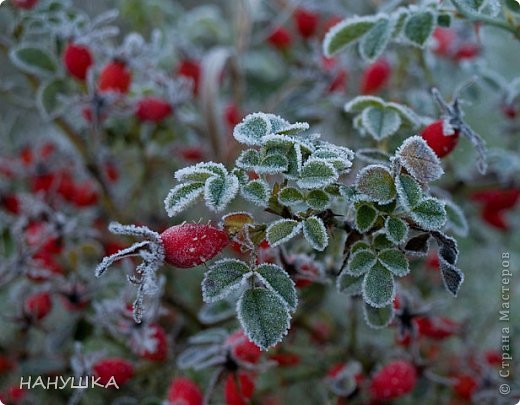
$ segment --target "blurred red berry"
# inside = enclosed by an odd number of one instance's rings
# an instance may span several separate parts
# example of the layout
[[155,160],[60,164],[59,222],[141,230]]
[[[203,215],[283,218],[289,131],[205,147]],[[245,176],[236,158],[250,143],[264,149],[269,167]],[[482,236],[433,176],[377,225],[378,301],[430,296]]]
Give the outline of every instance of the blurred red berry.
[[89,48],[87,46],[71,43],[69,43],[64,51],[63,60],[64,65],[68,73],[73,77],[79,80],[84,81],[86,78],[88,70],[93,64],[93,58]]
[[225,120],[229,127],[233,128],[241,122],[242,118],[242,113],[241,115],[239,108],[233,103],[231,103],[226,106],[224,113]]
[[21,9],[29,10],[36,6],[36,5],[38,2],[38,0],[11,0],[11,4],[12,3],[14,7]]
[[469,197],[474,201],[480,202],[491,209],[497,211],[514,208],[520,200],[520,188],[512,188],[508,189],[491,189],[475,192]]
[[370,393],[373,399],[383,401],[392,400],[403,396],[411,392],[415,387],[417,379],[417,375],[415,367],[409,362],[401,360],[397,360],[390,363],[385,366],[375,374],[372,378],[370,386]]
[[42,249],[33,255],[32,259],[36,266],[36,270],[32,270],[26,275],[29,280],[36,282],[40,282],[49,280],[52,276],[56,275],[60,275],[64,274],[64,270],[60,263],[56,259],[54,255],[45,250]]
[[419,317],[414,320],[417,326],[418,330],[420,336],[428,337],[434,339],[441,340],[454,335],[460,331],[460,325],[456,322],[446,317]]
[[0,375],[4,374],[14,369],[15,365],[12,360],[7,357],[8,356],[0,355]]
[[115,357],[101,360],[95,363],[92,368],[95,376],[99,378],[99,383],[106,386],[110,381],[113,378],[118,386],[120,387],[132,378],[134,374],[134,368],[132,363],[124,359]]
[[201,146],[185,146],[177,149],[178,154],[184,159],[191,162],[199,162],[203,160],[205,156],[204,150],[203,150]]
[[130,87],[132,79],[132,74],[128,69],[126,64],[118,61],[112,61],[103,68],[100,74],[98,85],[99,90],[103,92],[112,91],[122,93],[127,93]]
[[391,67],[389,63],[386,59],[380,59],[375,62],[367,67],[364,71],[361,80],[361,93],[366,95],[367,94],[372,94],[380,92],[387,84],[391,76],[392,72]]
[[291,353],[279,353],[271,355],[270,354],[269,358],[274,361],[278,364],[278,367],[292,367],[298,365],[301,361],[301,359],[299,355]]
[[426,127],[421,133],[422,138],[423,138],[436,154],[440,158],[447,156],[457,146],[459,137],[459,133],[456,129],[452,135],[444,135],[443,128],[444,127],[443,120],[437,120],[431,124]]
[[242,330],[238,330],[227,338],[226,343],[231,349],[231,353],[234,358],[242,362],[251,363],[256,364],[259,360],[261,356],[261,351],[259,347],[249,340]]
[[514,120],[518,115],[518,111],[514,104],[503,104],[501,108],[501,110],[504,116],[509,119]]
[[143,122],[159,122],[165,119],[171,114],[173,110],[171,105],[165,100],[161,98],[155,97],[145,97],[139,101],[137,105],[137,109],[135,113],[138,119]]
[[203,395],[201,391],[198,387],[193,381],[188,378],[184,377],[176,377],[170,385],[167,396],[167,399],[170,405],[203,405]]
[[487,350],[484,354],[487,363],[492,366],[500,366],[502,363],[502,356],[500,352],[496,350]]
[[194,60],[182,60],[177,70],[177,74],[192,80],[193,82],[193,94],[196,95],[198,94],[201,77],[201,67],[199,62]]
[[288,49],[292,43],[292,38],[288,30],[282,27],[278,27],[270,33],[267,39],[268,43],[274,47],[282,51]]
[[457,33],[453,29],[441,27],[437,27],[434,31],[433,36],[435,43],[433,47],[433,52],[439,56],[446,57],[451,57],[453,53],[454,49],[454,45],[457,39]]
[[319,21],[319,14],[309,10],[302,8],[298,8],[294,14],[294,19],[298,33],[304,38],[307,39],[313,36],[316,32],[318,27]]
[[151,361],[157,361],[155,362],[163,361],[167,358],[168,352],[168,340],[167,335],[164,329],[159,325],[151,325],[150,327],[153,331],[152,337],[155,339],[155,347],[153,351],[147,350],[140,354],[144,358]]
[[460,46],[455,53],[454,58],[456,61],[460,61],[473,59],[479,55],[480,53],[480,48],[477,44],[471,43],[465,43]]
[[41,320],[49,314],[52,309],[52,301],[49,293],[45,292],[41,292],[39,293],[35,293],[26,298],[24,306],[25,311],[27,315],[36,320]]
[[161,234],[161,239],[164,245],[166,262],[176,267],[183,268],[188,268],[197,266],[216,256],[229,242],[228,235],[223,231],[209,225],[184,223],[170,227]]
[[87,179],[86,181],[74,185],[74,191],[72,196],[71,201],[75,206],[80,207],[86,207],[91,206],[96,204],[98,200],[98,194],[93,183]]
[[20,208],[21,204],[19,198],[14,194],[6,194],[0,196],[0,206],[6,211],[14,215],[18,215],[20,212]]
[[250,375],[244,372],[240,372],[235,374],[229,374],[226,379],[225,386],[225,397],[226,405],[245,405],[248,403],[254,392],[255,385],[253,380]]
[[48,254],[58,254],[62,252],[63,248],[63,244],[59,237],[54,234],[51,227],[47,223],[41,222],[30,222],[25,230],[25,239],[27,244],[31,247],[36,248],[40,252],[44,252]]
[[4,402],[7,405],[16,405],[21,404],[25,397],[27,393],[27,391],[17,385],[13,385],[8,387],[6,391],[0,395],[0,401]]
[[483,221],[495,228],[502,231],[506,231],[510,229],[510,226],[507,221],[505,216],[505,212],[502,210],[498,211],[488,206],[485,206],[481,213],[481,217]]
[[467,400],[471,400],[471,398],[478,387],[477,381],[470,375],[463,374],[456,377],[456,381],[453,387],[456,394],[460,397]]

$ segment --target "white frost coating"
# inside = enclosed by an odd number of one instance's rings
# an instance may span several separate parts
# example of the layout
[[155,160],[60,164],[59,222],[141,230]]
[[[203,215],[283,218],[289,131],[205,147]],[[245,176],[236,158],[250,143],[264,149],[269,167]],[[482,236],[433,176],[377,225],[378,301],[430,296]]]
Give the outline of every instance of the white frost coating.
[[188,192],[183,195],[180,195],[181,190],[185,189],[191,186],[193,184],[180,184],[171,189],[164,201],[165,209],[169,217],[173,217],[183,211],[192,204],[196,202],[202,195],[204,191],[204,187],[202,183],[198,187],[194,187]]
[[384,107],[386,104],[384,100],[378,97],[374,96],[358,96],[353,99],[344,105],[344,112],[360,112],[367,108],[371,106],[377,106]]
[[[270,186],[266,181],[261,179],[257,179],[252,181],[245,185],[240,188],[241,195],[247,200],[261,207],[266,207],[270,196]],[[260,190],[261,195],[257,194]],[[262,187],[261,191],[258,187]]]
[[[363,305],[363,314],[365,322],[372,328],[375,329],[382,329],[388,326],[393,320],[395,316],[395,312],[393,308],[392,306],[390,310],[391,311],[391,315],[387,322],[381,325],[375,325],[370,322],[369,319],[367,311],[370,307],[367,305]],[[384,308],[384,307],[380,308],[371,308],[377,310]]]
[[[174,175],[176,180],[180,182],[193,181],[204,181],[206,176],[210,177],[216,175],[226,175],[228,172],[226,168],[222,163],[208,162],[200,162],[195,165],[186,167],[176,171]],[[194,176],[202,175],[200,179],[194,177]]]
[[132,224],[128,225],[123,225],[119,223],[115,222],[111,222],[108,228],[112,233],[116,234],[125,235],[129,235],[141,237],[145,237],[149,239],[153,239],[160,242],[160,234],[152,230],[145,226],[137,226]]
[[[284,219],[280,219],[280,220],[273,222],[267,227],[266,234],[266,238],[268,242],[271,247],[275,247],[284,243],[288,241],[294,237],[299,234],[303,226],[303,224],[294,220]],[[277,230],[274,228],[278,228],[282,224],[292,224],[293,226],[291,232],[287,233],[284,237],[276,239],[276,241],[273,241],[272,237],[276,236],[271,234]]]
[[234,199],[238,192],[239,188],[239,183],[238,178],[234,175],[229,175],[223,178],[214,177],[207,180],[204,187],[204,199],[207,207],[215,212],[221,211]]
[[447,225],[453,232],[459,236],[464,237],[468,235],[469,230],[469,226],[465,215],[462,209],[458,205],[451,201],[445,199],[445,207],[447,214],[448,221]]
[[275,134],[296,134],[304,131],[310,128],[308,122],[297,122],[292,124],[283,118],[277,115],[271,114],[265,114],[271,122],[272,127],[271,131]]
[[[323,159],[310,157],[301,168],[300,178],[297,182],[298,186],[308,189],[319,188],[333,183],[338,180],[339,174],[332,164]],[[323,170],[323,173],[316,172],[312,174],[310,167],[317,167],[321,166]],[[322,165],[317,165],[314,163],[319,163]]]
[[416,135],[406,139],[398,149],[396,155],[403,167],[416,179],[422,183],[426,183],[439,179],[444,173],[440,160],[432,149],[428,145],[422,137]]
[[[354,183],[358,190],[369,201],[376,201],[382,204],[386,204],[389,203],[395,199],[395,192],[391,193],[391,188],[388,190],[372,190],[362,190],[365,188],[362,182],[363,178],[367,177],[372,172],[378,171],[384,173],[388,175],[388,179],[393,186],[394,182],[390,169],[386,166],[379,164],[373,164],[368,166],[367,166],[360,170],[357,175]],[[392,194],[387,198],[381,198],[382,191],[388,191]]]
[[[364,301],[371,306],[375,308],[382,308],[386,306],[392,302],[395,296],[396,292],[396,284],[393,277],[392,273],[385,268],[382,268],[375,266],[364,276],[362,286],[362,296]],[[392,281],[392,289],[391,296],[386,302],[382,303],[375,303],[367,294],[367,280],[372,271],[383,271],[387,272],[390,277]]]
[[[254,273],[254,277],[256,277],[265,287],[273,292],[279,296],[286,304],[290,312],[294,312],[296,310],[298,303],[298,299],[296,290],[296,286],[294,282],[287,274],[283,268],[277,265],[270,264],[266,266],[274,267],[280,270],[277,271],[283,272],[287,277],[287,282],[292,286],[291,293],[293,294],[294,304],[290,304],[272,284],[264,277],[260,273],[256,272]],[[266,265],[261,265],[256,268],[260,267]]]
[[[400,129],[402,123],[400,115],[394,110],[385,108],[381,109],[377,107],[369,107],[364,109],[361,115],[361,123],[370,135],[376,140],[380,140],[392,135]],[[382,121],[378,115],[375,121],[370,114],[378,110],[382,115]],[[381,124],[380,128],[377,127]]]
[[[303,226],[303,231],[305,238],[312,248],[319,251],[323,251],[328,245],[329,239],[326,228],[322,220],[315,216],[311,216],[304,221]],[[315,234],[314,231],[318,231]]]
[[[206,303],[211,303],[219,301],[225,298],[235,291],[240,289],[245,283],[253,274],[249,269],[249,266],[243,261],[236,259],[221,259],[213,264],[207,272],[205,273],[204,278],[201,284],[203,300]],[[221,289],[220,293],[215,295],[210,295],[207,289],[207,284],[210,276],[219,271],[219,267],[225,264],[229,264],[233,263],[243,268],[242,276],[237,280]],[[238,272],[240,269],[234,269]]]
[[418,203],[410,213],[413,220],[426,230],[437,230],[443,227],[447,220],[447,214],[444,206],[444,202],[432,197],[426,197]]
[[413,110],[408,107],[404,105],[393,102],[388,102],[390,103],[386,103],[386,107],[394,110],[398,112],[401,117],[410,125],[415,129],[421,123],[421,119]]
[[250,146],[261,145],[262,138],[272,132],[272,125],[267,115],[261,112],[258,112],[247,115],[242,121],[242,122],[235,127],[233,133],[234,138],[239,142]]
[[[398,218],[393,218],[389,216],[388,216],[385,221],[385,234],[391,242],[392,242],[397,245],[401,244],[402,243],[406,240],[407,240],[409,229],[408,225],[402,220]],[[402,224],[404,225],[404,229],[405,229],[403,236],[399,239],[395,238],[394,236],[395,236],[391,229],[390,230],[390,225],[391,221],[398,221]]]

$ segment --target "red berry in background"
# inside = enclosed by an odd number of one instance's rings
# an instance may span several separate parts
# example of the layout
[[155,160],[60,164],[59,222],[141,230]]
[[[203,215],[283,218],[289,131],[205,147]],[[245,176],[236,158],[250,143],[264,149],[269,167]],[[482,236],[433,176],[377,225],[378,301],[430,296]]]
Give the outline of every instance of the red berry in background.
[[439,56],[446,57],[451,57],[453,53],[454,49],[454,45],[457,39],[457,33],[453,29],[441,27],[436,27],[433,33],[433,37],[435,41],[435,45],[433,47],[433,52]]
[[344,69],[340,69],[342,70],[339,70],[334,78],[330,84],[328,90],[330,93],[339,92],[345,92],[347,88],[347,71]]
[[13,385],[8,387],[6,391],[0,394],[0,400],[7,405],[14,405],[21,404],[25,397],[27,393],[27,391],[17,385]]
[[93,365],[93,371],[95,376],[99,378],[99,383],[103,385],[107,385],[111,379],[113,377],[119,387],[123,385],[133,377],[134,373],[134,368],[132,363],[122,358],[107,358],[99,361]]
[[56,260],[54,255],[45,250],[41,250],[34,254],[32,258],[36,266],[35,271],[31,271],[26,274],[27,278],[32,281],[37,282],[47,281],[55,275],[60,275],[64,274],[64,270],[60,263]]
[[98,194],[93,183],[87,179],[85,182],[79,183],[74,186],[74,192],[72,195],[71,202],[76,206],[81,208],[84,207],[88,207],[96,204],[98,200]]
[[269,356],[269,358],[277,363],[278,367],[292,367],[297,365],[300,363],[301,359],[299,355],[292,353],[277,353],[279,354],[274,354]]
[[169,228],[161,234],[161,239],[164,245],[166,262],[176,267],[183,268],[188,268],[197,266],[211,259],[224,249],[229,242],[228,235],[223,231],[209,225],[185,223],[184,224],[176,225]]
[[318,27],[319,21],[319,15],[316,13],[306,9],[302,8],[298,8],[294,14],[294,19],[298,33],[304,38],[307,39],[313,36],[316,32]]
[[64,52],[63,58],[63,62],[66,69],[69,74],[79,80],[84,81],[86,78],[88,70],[92,65],[94,61],[91,53],[89,48],[83,45],[69,43],[66,48]]
[[177,74],[192,80],[193,82],[193,94],[196,95],[198,94],[201,76],[201,67],[199,62],[194,60],[183,60],[180,64],[177,70]]
[[242,118],[242,113],[241,115],[239,108],[233,103],[231,103],[226,106],[224,113],[224,117],[226,122],[230,128],[233,128],[241,122]]
[[377,93],[383,89],[387,85],[389,80],[391,76],[392,71],[391,67],[389,63],[386,59],[380,59],[375,62],[367,67],[364,71],[362,75],[361,82],[361,93],[366,95],[367,94],[372,94]]
[[226,405],[245,405],[249,403],[249,399],[253,396],[255,385],[253,380],[250,375],[244,372],[240,372],[237,374],[229,374],[226,379],[225,386],[224,388]]
[[460,61],[473,59],[479,55],[480,53],[480,48],[477,44],[469,43],[465,43],[460,46],[457,50],[454,55],[454,59],[457,61]]
[[504,116],[509,119],[514,120],[518,115],[518,111],[514,104],[503,104],[501,108],[501,110]]
[[481,217],[483,221],[495,228],[502,231],[506,231],[510,229],[510,226],[507,221],[505,216],[505,212],[501,210],[501,211],[494,210],[493,208],[486,206],[481,213]]
[[500,352],[496,350],[487,350],[484,354],[486,362],[490,365],[493,366],[500,366],[502,362],[502,356]]
[[238,330],[227,338],[226,345],[230,346],[232,355],[235,359],[243,362],[256,364],[259,360],[261,355],[261,351],[259,347],[249,340],[242,330]]
[[513,208],[517,205],[520,200],[520,188],[511,188],[509,189],[491,189],[475,192],[469,197],[474,201],[481,202],[487,207],[492,210],[499,211]]
[[203,395],[200,389],[193,381],[188,378],[184,377],[176,377],[172,382],[168,390],[167,399],[170,405],[203,405]]
[[278,27],[270,33],[267,39],[268,43],[274,47],[282,51],[288,49],[292,42],[292,38],[288,30],[282,27]]
[[38,0],[11,0],[11,4],[12,3],[14,7],[27,10],[31,9],[36,6],[36,5],[38,2]]
[[42,292],[33,294],[26,298],[24,305],[24,308],[27,315],[36,320],[41,320],[49,314],[52,309],[52,301],[49,293],[45,292]]
[[98,85],[99,90],[103,92],[112,91],[122,93],[127,93],[130,87],[132,79],[132,75],[125,63],[117,61],[112,61],[103,68],[100,74]]
[[163,120],[169,116],[173,111],[172,107],[168,102],[161,98],[155,97],[145,97],[138,102],[137,107],[135,114],[138,119],[143,122],[159,122]]
[[397,360],[390,363],[385,366],[375,374],[372,378],[370,386],[370,394],[373,399],[382,401],[391,400],[401,397],[411,392],[415,387],[417,379],[417,375],[415,367],[409,362],[401,360]]
[[59,237],[55,235],[49,225],[43,222],[31,222],[25,230],[25,239],[27,244],[32,247],[37,248],[39,252],[44,252],[47,254],[58,254],[62,252],[63,248],[63,244]]
[[15,365],[12,360],[7,357],[8,356],[0,355],[0,375],[4,374],[10,371],[15,368]]
[[192,162],[200,162],[204,159],[205,155],[205,153],[202,147],[200,146],[184,146],[182,147],[176,149],[176,150],[179,156],[180,156],[187,161]]
[[427,337],[434,339],[441,340],[454,335],[460,331],[460,325],[456,322],[448,318],[444,317],[420,317],[415,319],[416,324],[418,329],[419,335]]
[[436,154],[440,158],[447,156],[457,145],[459,137],[459,132],[455,130],[455,132],[451,135],[444,135],[443,128],[443,120],[437,120],[429,125],[421,132],[421,136],[427,143],[430,147]]
[[453,388],[456,394],[463,399],[470,400],[472,396],[478,387],[478,383],[472,376],[463,374],[456,377],[456,382]]
[[167,358],[168,352],[168,340],[167,335],[165,331],[161,326],[157,325],[151,325],[150,327],[153,331],[152,336],[155,340],[155,347],[153,351],[145,351],[140,355],[144,358],[151,361],[163,361]]
[[20,212],[20,208],[21,204],[19,199],[16,195],[12,194],[7,194],[5,195],[1,195],[0,198],[0,206],[6,211],[14,215],[18,215]]

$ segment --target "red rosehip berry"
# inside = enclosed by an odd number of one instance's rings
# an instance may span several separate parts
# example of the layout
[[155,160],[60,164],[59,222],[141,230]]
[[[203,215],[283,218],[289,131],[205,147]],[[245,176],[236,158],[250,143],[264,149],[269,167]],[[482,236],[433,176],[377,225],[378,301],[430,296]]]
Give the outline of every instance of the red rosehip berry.
[[6,391],[0,394],[0,401],[4,402],[7,405],[16,405],[21,404],[27,394],[26,390],[16,385],[11,385],[13,386],[8,387]]
[[367,67],[364,71],[361,80],[361,93],[366,95],[367,94],[372,94],[377,93],[383,89],[388,83],[392,73],[391,67],[389,63],[386,59],[380,59],[375,62]]
[[92,65],[94,61],[91,52],[89,48],[83,45],[69,43],[66,48],[63,55],[63,62],[66,69],[69,74],[73,77],[79,80],[84,81],[86,78],[88,70]]
[[60,263],[56,260],[54,255],[42,249],[35,254],[34,254],[32,258],[34,262],[39,268],[35,271],[29,271],[26,275],[29,280],[36,282],[40,282],[49,280],[53,275],[60,275],[64,274],[64,270]]
[[497,211],[487,206],[485,206],[480,215],[483,221],[495,228],[502,231],[506,231],[510,229],[510,226],[507,221],[505,216],[505,212],[503,210]]
[[453,388],[456,394],[463,399],[470,400],[472,396],[478,387],[477,381],[470,375],[463,374],[456,377],[456,382]]
[[10,371],[15,368],[15,365],[12,360],[7,357],[8,356],[0,355],[0,375],[4,374]]
[[8,194],[4,195],[0,195],[0,206],[6,211],[14,215],[18,215],[20,213],[21,207],[20,209],[21,205],[19,198],[14,194]]
[[492,366],[500,366],[502,362],[502,356],[500,352],[496,350],[487,350],[484,354],[485,359],[488,364]]
[[103,68],[100,74],[98,85],[99,90],[103,92],[112,91],[122,93],[127,93],[131,84],[132,76],[125,63],[118,61],[112,61]]
[[503,104],[501,108],[502,114],[507,118],[511,120],[515,120],[518,115],[518,111],[514,104]]
[[465,43],[460,46],[457,50],[454,55],[454,59],[457,61],[469,60],[473,59],[479,55],[480,53],[480,48],[477,44],[471,43]]
[[444,127],[443,120],[437,120],[431,124],[426,127],[421,133],[421,137],[425,140],[430,147],[436,154],[439,158],[443,158],[453,151],[453,149],[457,146],[459,137],[459,131],[455,130],[455,132],[451,135],[444,135],[443,128]]
[[270,33],[267,39],[268,43],[277,49],[282,51],[288,49],[292,43],[292,38],[288,30],[282,27],[278,27]]
[[414,321],[418,329],[419,335],[427,337],[438,340],[441,340],[454,335],[460,331],[460,325],[456,322],[448,318],[444,317],[418,317]]
[[87,180],[81,183],[74,185],[74,192],[70,200],[77,207],[83,208],[84,207],[88,207],[96,204],[98,200],[98,194],[92,182]]
[[37,248],[39,252],[43,252],[47,254],[58,254],[62,252],[63,246],[61,239],[52,232],[48,224],[43,222],[30,222],[25,231],[25,239],[27,244],[31,247]]
[[433,47],[433,52],[439,56],[444,57],[451,57],[453,53],[454,49],[454,45],[457,38],[457,33],[453,29],[441,27],[437,27],[433,33],[433,37],[435,41],[435,45]]
[[237,360],[243,362],[255,364],[258,362],[261,356],[261,352],[260,348],[250,341],[243,331],[244,330],[238,330],[227,338],[226,343],[230,348],[231,355]]
[[163,120],[169,116],[173,111],[172,107],[168,102],[163,99],[156,97],[145,97],[138,102],[137,107],[135,114],[138,119],[143,122],[159,122]]
[[224,113],[224,117],[226,122],[230,128],[233,128],[241,122],[242,118],[242,113],[241,115],[239,108],[233,103],[231,103],[226,106]]
[[155,341],[155,348],[152,350],[146,350],[140,355],[144,358],[150,361],[158,362],[163,361],[167,358],[168,352],[168,340],[167,335],[164,329],[159,325],[151,325],[150,327],[153,331],[152,336]]
[[520,200],[520,188],[513,188],[509,189],[491,189],[475,192],[471,195],[471,199],[475,201],[483,203],[487,207],[491,210],[498,211],[510,209],[515,207]]
[[110,381],[113,378],[119,387],[123,385],[133,377],[134,373],[134,368],[132,363],[124,359],[115,357],[113,358],[103,359],[94,364],[92,368],[95,376],[99,378],[99,383],[106,386]]
[[198,94],[201,76],[201,67],[199,62],[195,60],[183,60],[180,64],[177,70],[177,74],[192,80],[193,84],[193,94],[196,95]]
[[292,353],[277,353],[279,354],[274,354],[269,356],[271,360],[275,361],[277,363],[278,367],[286,368],[293,367],[299,364],[301,360],[300,356],[296,354]]
[[226,379],[225,386],[225,397],[226,405],[246,405],[252,396],[254,392],[255,384],[253,380],[250,375],[244,372],[240,372],[237,374],[229,374]]
[[12,3],[14,7],[21,9],[28,10],[34,8],[38,2],[38,0],[11,0],[11,4]]
[[25,301],[24,306],[25,313],[33,319],[37,320],[41,320],[49,314],[52,309],[52,301],[49,293],[45,292],[41,292],[30,295]]
[[203,395],[200,389],[193,381],[188,378],[184,377],[176,377],[172,382],[168,390],[167,399],[170,405],[203,405]]
[[415,367],[409,362],[401,360],[397,360],[390,363],[385,366],[375,374],[372,378],[370,386],[370,393],[373,399],[382,401],[391,400],[401,397],[411,392],[415,387],[417,379],[417,375]]
[[188,268],[197,266],[211,259],[223,250],[225,246],[229,243],[229,237],[225,232],[209,225],[184,223],[185,224],[176,225],[169,228],[161,234],[161,239],[164,245],[166,262],[178,268]]
[[319,14],[303,8],[298,8],[294,14],[294,18],[296,26],[298,32],[302,38],[307,39],[313,36],[316,32],[318,27],[319,21]]
[[180,156],[187,161],[194,162],[199,162],[203,160],[205,156],[204,149],[200,146],[186,146],[176,150],[179,156]]

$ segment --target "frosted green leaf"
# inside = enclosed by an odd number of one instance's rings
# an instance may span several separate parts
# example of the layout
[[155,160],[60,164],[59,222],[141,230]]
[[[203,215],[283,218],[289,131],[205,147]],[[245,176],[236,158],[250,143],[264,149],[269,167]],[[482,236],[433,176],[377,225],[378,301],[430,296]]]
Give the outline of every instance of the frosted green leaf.
[[294,220],[285,219],[281,219],[272,223],[267,227],[266,234],[267,241],[268,241],[270,246],[274,247],[286,242],[296,236],[300,232],[303,224]]
[[415,179],[408,175],[404,174],[399,174],[396,179],[396,187],[400,202],[406,210],[410,210],[417,205],[422,198],[423,194],[420,186]]
[[50,54],[50,53],[45,50],[35,47],[25,46],[21,45],[12,49],[9,54],[10,59],[13,64],[21,70],[26,73],[42,76],[49,76],[56,72],[57,68],[57,64]]
[[211,303],[225,298],[240,287],[244,282],[246,274],[251,273],[248,265],[242,261],[234,259],[224,259],[214,263],[206,273],[202,282],[202,294],[204,302]]
[[447,218],[446,211],[442,202],[434,198],[424,198],[411,212],[412,219],[424,229],[427,230],[436,230],[442,228],[446,222]]
[[261,163],[255,167],[255,171],[260,174],[276,174],[285,172],[288,168],[288,161],[286,157],[280,154],[273,154],[269,155],[262,159]]
[[359,295],[362,293],[362,289],[363,277],[356,277],[352,276],[345,271],[343,271],[338,277],[336,283],[338,291],[345,294],[350,295]]
[[378,97],[374,96],[357,96],[349,102],[344,105],[344,112],[361,112],[366,109],[370,107],[380,108],[384,108],[386,104],[384,100]]
[[363,111],[361,116],[362,124],[365,129],[374,139],[379,140],[383,139],[397,132],[401,125],[401,119],[399,114],[394,110],[385,108],[373,107],[369,107]]
[[367,196],[370,201],[376,201],[383,204],[388,203],[394,199],[396,195],[396,190],[393,177],[387,167],[380,165],[370,165],[363,168],[359,173],[356,179],[356,186],[359,192]]
[[408,125],[414,129],[419,126],[421,122],[421,118],[412,110],[408,107],[404,105],[393,102],[386,103],[386,109],[397,112],[401,118],[404,124]]
[[362,38],[359,44],[359,51],[362,58],[371,62],[377,59],[384,51],[390,39],[393,28],[392,22],[388,19],[380,19]]
[[451,201],[445,201],[445,207],[447,215],[447,224],[450,229],[457,235],[463,237],[467,236],[469,229],[467,221],[464,213],[460,207]]
[[252,169],[256,166],[260,164],[260,157],[259,152],[253,149],[249,149],[241,152],[240,156],[236,159],[236,166],[243,169],[248,170]]
[[271,123],[272,128],[272,132],[276,134],[297,134],[306,130],[309,128],[309,124],[305,122],[299,122],[292,124],[286,120],[276,115],[272,114],[266,114],[269,119]]
[[266,207],[270,196],[270,189],[269,184],[265,181],[261,179],[251,181],[245,185],[241,189],[241,193],[244,198],[248,200],[261,207]]
[[171,189],[164,202],[166,211],[169,217],[176,215],[198,200],[203,195],[204,189],[204,183],[189,183],[187,184],[180,184]]
[[238,316],[241,326],[248,338],[263,350],[266,350],[282,340],[287,333],[290,325],[290,317],[287,305],[278,294],[265,288],[253,288],[244,292],[238,302],[237,308]]
[[487,3],[487,0],[451,0],[451,1],[457,9],[468,12],[472,15],[478,15],[481,10],[482,12],[482,10]]
[[379,231],[379,233],[375,234],[373,240],[372,244],[375,249],[377,250],[381,250],[385,249],[392,248],[394,247],[394,243],[389,239],[388,238],[385,233]]
[[352,160],[354,156],[353,152],[347,148],[342,148],[334,146],[328,146],[320,148],[312,154],[312,157],[331,163],[335,169],[341,172],[345,171],[352,166]]
[[215,176],[223,177],[227,175],[228,172],[224,165],[220,163],[208,162],[202,162],[195,165],[180,169],[175,172],[175,179],[180,182],[204,182],[209,178]]
[[297,181],[298,186],[308,189],[316,188],[320,188],[333,183],[338,179],[338,173],[331,163],[329,163],[320,159],[314,159],[310,158],[303,166],[300,174],[300,178]]
[[389,161],[391,156],[385,152],[379,150],[374,148],[363,148],[356,151],[356,157],[361,160],[368,163],[374,164],[387,164]]
[[392,242],[396,244],[400,244],[404,242],[408,235],[408,227],[407,223],[399,218],[392,217],[388,216],[385,221],[385,232],[387,236]]
[[395,287],[393,277],[391,273],[379,263],[376,263],[368,272],[364,277],[362,289],[363,293],[363,298],[365,302],[374,307],[379,308],[385,307],[391,303],[395,294]]
[[314,250],[323,251],[328,245],[328,237],[326,228],[322,220],[315,216],[311,216],[304,221],[303,225],[303,229],[304,235],[306,239]]
[[321,190],[311,190],[307,195],[305,200],[309,207],[317,211],[322,211],[326,209],[330,206],[330,199],[329,195],[325,192]]
[[401,8],[396,10],[396,11],[392,13],[392,17],[394,21],[394,25],[393,30],[391,36],[393,38],[397,38],[401,33],[404,26],[409,15],[409,11],[405,8]]
[[394,310],[392,304],[385,306],[381,308],[375,308],[372,306],[364,303],[363,307],[363,311],[365,320],[369,326],[375,329],[380,329],[385,327],[390,324],[394,317]]
[[248,145],[261,145],[263,137],[271,133],[271,122],[265,113],[254,113],[246,116],[241,123],[234,128],[233,135],[238,142]]
[[350,250],[351,254],[352,254],[359,250],[368,250],[370,249],[370,245],[367,242],[363,241],[356,241],[352,246]]
[[422,183],[427,183],[435,180],[441,177],[444,173],[439,159],[435,153],[428,145],[424,139],[419,136],[413,136],[406,139],[397,151],[396,156],[400,161],[403,167],[416,179]]
[[432,33],[435,27],[434,16],[432,12],[428,11],[421,12],[411,13],[406,22],[404,29],[404,35],[409,41],[418,46],[422,47],[426,42]]
[[293,187],[286,187],[279,192],[278,197],[280,203],[284,205],[291,206],[299,204],[304,201],[304,196],[301,191]]
[[400,277],[404,276],[408,274],[410,270],[408,261],[403,253],[396,249],[386,249],[379,252],[378,256],[378,260],[384,267],[390,271],[396,276]]
[[63,99],[69,92],[67,81],[60,79],[53,79],[43,84],[42,84],[38,90],[36,97],[38,109],[39,109],[41,114],[48,119],[52,119],[62,114],[66,106]]
[[358,277],[364,274],[373,267],[376,263],[376,257],[374,253],[370,250],[366,250],[358,250],[351,254],[347,263],[346,270],[349,274],[353,276]]
[[204,197],[207,207],[216,212],[224,210],[229,203],[234,199],[239,189],[239,185],[238,178],[233,175],[228,175],[224,177],[213,177],[208,179],[205,184],[204,191]]
[[356,229],[361,233],[363,233],[367,231],[373,226],[375,222],[377,217],[377,213],[375,209],[371,206],[364,204],[358,207],[356,211],[355,224]]
[[265,286],[267,288],[278,294],[286,303],[290,311],[295,311],[297,304],[297,295],[295,285],[285,270],[279,266],[270,264],[264,264],[259,266],[255,269],[256,275]]
[[290,149],[286,156],[288,160],[288,167],[286,173],[286,177],[293,179],[295,179],[298,177],[302,167],[303,161],[301,146],[300,144],[294,144],[293,148]]
[[323,44],[323,51],[325,56],[329,57],[337,53],[358,40],[372,28],[379,19],[379,18],[371,16],[366,17],[357,17],[349,18],[334,26],[325,36]]

